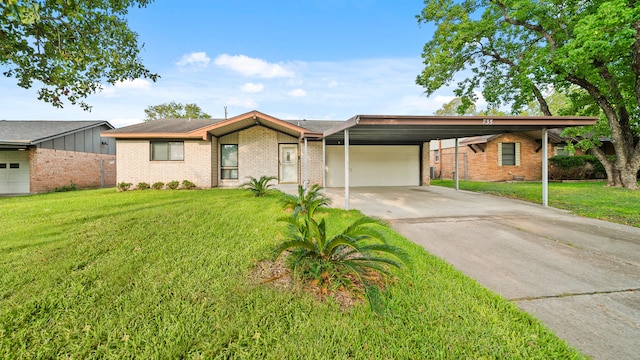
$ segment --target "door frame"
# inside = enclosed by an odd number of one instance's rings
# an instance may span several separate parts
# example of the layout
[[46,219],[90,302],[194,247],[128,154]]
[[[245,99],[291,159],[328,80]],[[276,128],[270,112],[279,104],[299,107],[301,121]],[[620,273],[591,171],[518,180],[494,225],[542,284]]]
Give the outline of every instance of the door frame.
[[[299,147],[297,143],[278,143],[278,176],[279,183],[284,184],[299,184]],[[285,147],[290,147],[295,149],[295,179],[291,180],[283,180],[283,161],[282,157],[283,153],[283,148],[287,148]]]

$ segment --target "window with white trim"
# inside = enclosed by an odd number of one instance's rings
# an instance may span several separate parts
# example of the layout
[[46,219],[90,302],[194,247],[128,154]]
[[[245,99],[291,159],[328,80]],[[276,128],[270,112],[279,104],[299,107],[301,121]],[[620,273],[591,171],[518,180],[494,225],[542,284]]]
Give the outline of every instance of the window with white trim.
[[151,161],[184,161],[184,141],[155,141],[150,143],[151,149]]
[[434,150],[434,161],[435,163],[439,163],[440,159],[440,154],[439,150]]
[[498,166],[520,166],[520,143],[498,143]]
[[221,144],[220,155],[221,153],[221,179],[238,179],[238,144]]

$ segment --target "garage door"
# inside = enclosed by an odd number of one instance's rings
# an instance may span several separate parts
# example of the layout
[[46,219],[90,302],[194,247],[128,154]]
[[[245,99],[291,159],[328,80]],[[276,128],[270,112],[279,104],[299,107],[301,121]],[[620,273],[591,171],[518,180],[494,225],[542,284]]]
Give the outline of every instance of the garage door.
[[[354,187],[373,186],[420,186],[420,146],[349,146],[350,156],[350,185]],[[327,187],[344,187],[344,146],[326,146]]]
[[30,193],[29,163],[29,151],[0,151],[0,194],[13,194]]

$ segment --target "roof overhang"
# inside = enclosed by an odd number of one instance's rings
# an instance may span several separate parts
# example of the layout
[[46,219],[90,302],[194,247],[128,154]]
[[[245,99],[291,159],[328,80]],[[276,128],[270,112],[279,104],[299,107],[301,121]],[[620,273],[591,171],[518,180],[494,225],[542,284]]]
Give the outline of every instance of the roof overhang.
[[538,131],[544,129],[594,125],[597,121],[597,117],[572,117],[556,116],[552,117],[542,116],[533,117],[513,116],[498,116],[492,117],[482,116],[393,116],[358,115],[324,132],[324,137],[329,144],[344,144],[344,130],[349,130],[349,143],[354,144],[417,144],[433,140],[519,132]]

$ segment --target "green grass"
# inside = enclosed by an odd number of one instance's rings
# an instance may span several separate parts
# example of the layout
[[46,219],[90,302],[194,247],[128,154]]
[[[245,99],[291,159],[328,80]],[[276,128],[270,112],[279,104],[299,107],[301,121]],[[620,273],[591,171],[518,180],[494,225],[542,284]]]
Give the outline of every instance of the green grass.
[[[571,211],[579,215],[633,226],[640,227],[640,191],[633,191],[621,188],[605,187],[605,182],[591,182],[559,183],[551,182],[549,186],[548,205],[554,207]],[[541,204],[542,194],[542,188],[541,183],[531,182],[512,182],[506,183],[459,181],[460,189],[520,199]],[[455,182],[451,180],[432,180],[430,184],[438,186],[455,187]]]
[[[249,276],[256,262],[270,257],[284,224],[275,221],[283,215],[280,201],[274,196],[256,198],[240,190],[172,191],[137,191],[119,192],[107,189],[0,199],[2,234],[0,238],[0,358],[209,358],[330,359],[516,358],[529,359],[583,358],[538,322],[511,303],[492,293],[426,251],[392,232],[392,243],[408,249],[414,266],[389,287],[384,295],[385,313],[377,316],[364,304],[343,312],[334,302],[319,302],[308,294],[257,283]],[[330,209],[324,214],[333,231],[355,219],[360,213]]]

